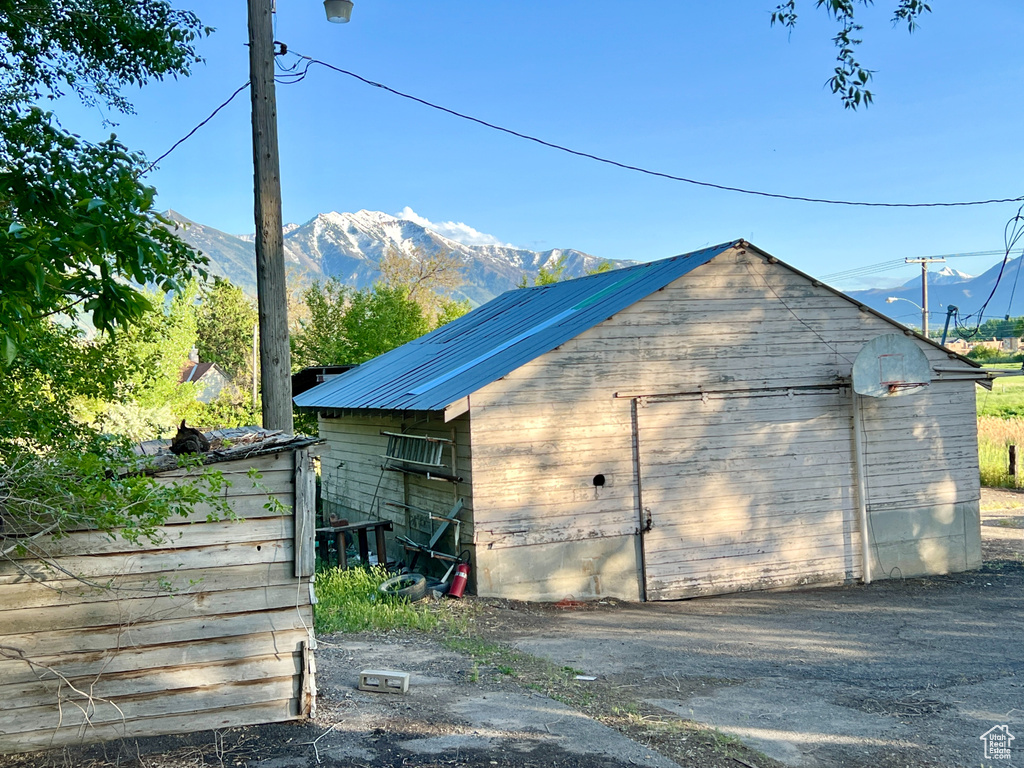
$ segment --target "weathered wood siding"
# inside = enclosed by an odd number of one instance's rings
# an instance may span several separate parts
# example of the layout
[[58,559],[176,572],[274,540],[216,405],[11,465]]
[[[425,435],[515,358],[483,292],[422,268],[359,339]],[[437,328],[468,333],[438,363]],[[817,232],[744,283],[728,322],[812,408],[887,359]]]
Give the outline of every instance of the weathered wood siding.
[[670,599],[807,583],[840,582],[859,574],[859,550],[848,391],[837,388],[781,392],[672,399],[643,405],[638,411],[643,508],[652,525],[643,542],[647,599]]
[[873,578],[904,577],[960,571],[980,567],[980,497],[975,394],[973,384],[934,383],[924,391],[906,397],[862,400],[867,508],[869,516]]
[[[387,504],[395,502],[431,512],[447,515],[458,498],[463,499],[461,538],[464,546],[472,542],[472,481],[468,418],[463,416],[446,423],[439,417],[426,420],[404,420],[382,416],[347,416],[320,419],[320,435],[326,442],[329,452],[322,460],[324,509],[354,522],[373,519],[391,520],[394,524],[394,532],[388,535],[389,557],[408,560],[408,555],[394,536],[406,536],[414,541],[425,543],[431,538],[432,521],[423,515]],[[453,468],[451,448],[446,445],[441,456],[445,466],[438,471],[461,477],[464,482],[454,483],[382,469],[388,440],[381,431],[429,436],[455,441],[455,460]],[[438,544],[453,547],[454,543],[450,536]]]
[[[0,733],[0,753],[50,748],[74,742],[200,730],[296,718],[302,706],[303,645],[310,637],[312,618],[308,578],[295,578],[294,450],[213,465],[233,482],[225,494],[239,521],[205,522],[209,510],[197,508],[187,519],[176,519],[163,526],[156,546],[140,546],[93,532],[76,532],[61,540],[39,543],[56,568],[27,557],[0,563]],[[171,471],[160,478],[173,483],[183,472]],[[259,481],[248,477],[250,466],[263,474]],[[268,504],[269,495],[280,501],[284,508]]]
[[[790,529],[764,531],[765,552],[740,554],[746,560],[730,562],[735,547],[707,566],[731,590],[856,576],[857,531],[850,529],[852,432],[849,388],[832,394],[811,418],[805,433],[799,414],[788,414],[777,437],[793,446],[789,452],[772,443],[772,414],[763,412],[754,395],[791,388],[818,387],[849,377],[856,354],[874,336],[895,331],[890,323],[760,255],[733,250],[470,396],[475,538],[479,569],[497,568],[501,558],[528,563],[537,595],[546,579],[561,579],[577,596],[624,594],[627,590],[609,580],[594,580],[586,570],[566,577],[566,567],[557,557],[546,573],[537,557],[513,549],[635,535],[644,523],[636,464],[650,463],[649,451],[664,450],[671,433],[679,435],[674,457],[661,456],[655,463],[667,468],[678,462],[678,474],[687,479],[661,518],[676,516],[686,526],[690,498],[708,504],[699,527],[708,522],[711,549],[729,542],[725,521],[754,511],[765,519],[791,508],[791,522],[819,520],[818,532],[804,540],[805,553],[794,553],[785,573],[774,571],[783,538],[789,548]],[[868,441],[871,504],[877,510],[899,498],[913,498],[923,510],[947,503],[976,506],[979,495],[970,382],[935,382],[927,391],[868,407],[867,427],[879,438]],[[639,435],[635,445],[631,398],[705,392],[742,404],[728,419],[701,418],[699,399],[690,420],[674,415],[665,422],[660,450],[651,440],[644,444],[644,417],[638,413]],[[515,595],[489,581],[490,594],[530,598],[530,584],[515,585]],[[918,341],[933,363],[955,365],[943,351]],[[752,505],[749,492],[763,487],[772,501]],[[604,486],[595,486],[594,477],[604,475]],[[657,430],[648,412],[646,426]]]

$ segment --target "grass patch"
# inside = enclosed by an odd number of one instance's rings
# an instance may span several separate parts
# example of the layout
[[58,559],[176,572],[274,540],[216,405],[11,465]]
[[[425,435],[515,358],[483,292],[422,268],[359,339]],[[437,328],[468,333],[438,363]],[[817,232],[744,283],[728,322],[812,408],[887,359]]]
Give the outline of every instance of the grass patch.
[[318,602],[314,607],[314,624],[317,632],[325,633],[404,629],[427,631],[445,630],[455,632],[464,631],[469,622],[450,601],[435,602],[430,600],[411,603],[404,599],[387,596],[379,591],[379,585],[392,575],[383,567],[357,568],[348,569],[328,568],[317,571],[315,586]]
[[[978,441],[980,477],[982,486],[995,487],[1019,488],[1024,487],[1024,419],[1018,418],[1009,419],[992,416],[978,416]],[[1012,444],[1018,445],[1018,474],[1014,477],[1009,476],[1008,446]]]
[[[1007,376],[993,380],[991,391],[978,387],[976,397],[977,413],[979,417],[987,416],[1008,419],[1024,418],[1024,376],[1016,377]],[[990,367],[1007,367],[1019,370],[1020,366],[1015,364],[1011,366],[987,366]]]

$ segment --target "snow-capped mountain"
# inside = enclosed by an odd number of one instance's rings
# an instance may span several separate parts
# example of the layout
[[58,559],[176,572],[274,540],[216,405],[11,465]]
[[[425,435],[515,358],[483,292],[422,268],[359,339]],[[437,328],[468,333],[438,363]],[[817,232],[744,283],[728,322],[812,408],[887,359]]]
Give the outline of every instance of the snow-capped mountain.
[[[934,273],[934,281],[931,274],[929,274],[929,283],[940,284],[950,284],[972,280],[974,276],[960,271],[947,266],[939,270]],[[920,285],[920,279],[916,282]]]
[[[999,262],[979,276],[971,276],[948,267],[928,273],[928,306],[931,324],[937,327],[942,323],[950,305],[957,306],[961,317],[976,313],[988,299],[985,317],[1024,316],[1024,285],[1019,285],[1022,265],[1019,257],[1009,260],[1004,269]],[[848,295],[872,308],[909,325],[919,324],[920,310],[902,302],[888,302],[887,298],[906,299],[919,307],[922,301],[921,277],[919,276],[896,287],[854,291],[847,291]]]
[[[951,285],[972,280],[976,277],[947,266],[940,269],[928,272],[928,283],[929,287],[943,285]],[[919,273],[916,277],[904,283],[897,288],[891,290],[915,290],[920,292],[921,288],[921,278]]]
[[[335,276],[348,284],[361,288],[372,284],[379,276],[378,263],[392,249],[407,255],[431,255],[441,252],[451,252],[466,263],[465,282],[455,294],[480,304],[517,285],[524,274],[534,277],[542,266],[551,267],[561,256],[566,255],[566,276],[578,276],[596,267],[602,259],[573,249],[530,250],[495,244],[467,245],[433,231],[417,222],[380,212],[362,210],[355,213],[322,213],[302,225],[289,224],[284,227],[284,247],[287,264],[312,279]],[[167,216],[188,226],[178,232],[180,237],[203,251],[210,259],[213,273],[225,275],[248,291],[255,285],[255,255],[252,235],[234,236],[191,221],[170,210]],[[613,266],[624,266],[627,262],[613,262]]]

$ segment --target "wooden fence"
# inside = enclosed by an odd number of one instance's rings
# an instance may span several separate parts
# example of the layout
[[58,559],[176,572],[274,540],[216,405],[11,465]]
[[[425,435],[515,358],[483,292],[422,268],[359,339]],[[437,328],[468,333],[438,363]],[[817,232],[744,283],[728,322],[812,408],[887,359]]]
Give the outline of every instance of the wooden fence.
[[[315,489],[310,441],[295,440],[264,453],[220,460],[214,467],[233,483],[224,493],[239,520],[207,522],[208,509],[201,508],[164,526],[157,546],[139,546],[95,532],[78,532],[47,544],[48,560],[17,559],[0,562],[0,753],[23,752],[87,741],[184,732],[292,719],[310,715],[314,705],[312,596]],[[177,483],[187,470],[158,472],[161,482]],[[254,468],[262,477],[249,477]]]

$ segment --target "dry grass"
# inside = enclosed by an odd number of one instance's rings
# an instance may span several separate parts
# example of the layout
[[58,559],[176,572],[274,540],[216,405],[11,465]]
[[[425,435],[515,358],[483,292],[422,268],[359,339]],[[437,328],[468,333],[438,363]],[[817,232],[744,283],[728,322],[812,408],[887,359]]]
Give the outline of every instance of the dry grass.
[[[978,421],[978,439],[981,482],[982,486],[1020,488],[1024,487],[1024,418],[1001,418],[993,416],[979,416]],[[1008,446],[1012,444],[1018,446],[1018,471],[1015,477],[1009,476]]]

